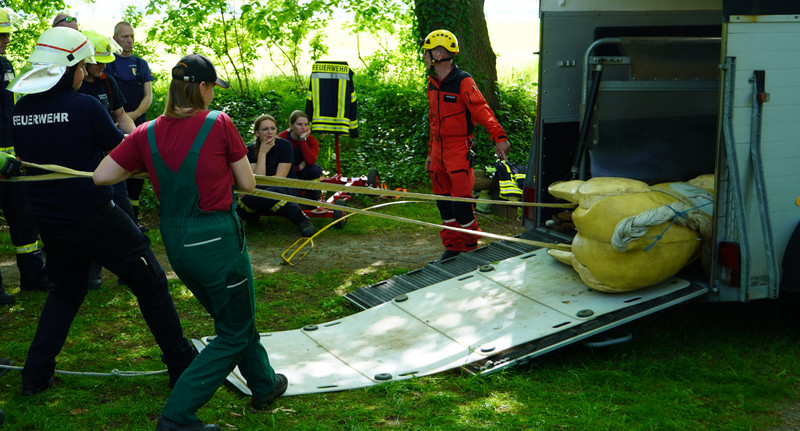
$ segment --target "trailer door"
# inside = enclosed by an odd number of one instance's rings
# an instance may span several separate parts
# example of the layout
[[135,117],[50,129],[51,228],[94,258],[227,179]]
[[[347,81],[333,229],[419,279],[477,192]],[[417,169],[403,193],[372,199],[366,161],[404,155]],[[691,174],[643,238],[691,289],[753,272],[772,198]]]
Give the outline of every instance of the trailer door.
[[745,301],[761,298],[777,298],[780,278],[780,263],[790,235],[800,218],[800,171],[796,168],[800,159],[800,123],[797,118],[800,106],[800,58],[797,54],[800,38],[800,5],[795,2],[765,2],[736,0],[724,2],[723,47],[722,66],[725,84],[722,93],[721,134],[718,164],[715,230],[716,249],[714,273],[716,299],[726,301]]

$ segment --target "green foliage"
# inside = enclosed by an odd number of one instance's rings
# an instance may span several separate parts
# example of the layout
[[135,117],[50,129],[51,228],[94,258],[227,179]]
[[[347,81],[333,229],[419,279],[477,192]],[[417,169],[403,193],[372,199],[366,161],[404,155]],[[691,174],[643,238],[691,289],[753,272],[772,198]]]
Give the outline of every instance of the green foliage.
[[469,27],[468,3],[473,0],[414,0],[414,11],[418,21],[417,31],[419,40],[423,38],[432,31],[438,29],[449,29],[454,32],[456,28]]
[[[333,9],[338,1],[324,0],[301,1],[297,0],[275,0],[265,1],[257,0],[246,3],[242,8],[241,20],[245,29],[249,32],[255,40],[264,41],[270,58],[275,65],[279,67],[284,63],[288,63],[291,70],[291,75],[300,86],[303,78],[299,75],[299,67],[304,49],[304,43],[309,42],[310,49],[313,53],[312,57],[318,57],[327,52],[327,48],[321,35],[327,25]],[[280,52],[282,61],[274,59],[271,48],[275,48]]]
[[253,135],[253,122],[255,118],[264,113],[268,113],[280,121],[284,97],[273,90],[267,91],[256,90],[242,95],[232,91],[218,91],[209,109],[215,109],[220,110],[228,114],[233,120],[242,137],[245,142],[251,142]]
[[342,167],[344,176],[352,176],[365,175],[368,168],[374,168],[378,170],[381,180],[394,187],[400,186],[404,187],[428,179],[424,169],[424,162],[427,156],[427,101],[422,90],[424,84],[419,80],[375,82],[368,73],[356,81],[359,100],[359,138],[355,140],[347,140],[342,149]]
[[64,0],[42,0],[38,1],[20,0],[1,0],[0,7],[6,7],[21,16],[22,21],[13,23],[15,30],[11,35],[10,42],[7,48],[6,57],[15,65],[15,69],[19,69],[32,51],[38,37],[51,26],[54,16],[66,8]]
[[170,0],[152,0],[147,7],[147,15],[158,15],[163,14],[164,18],[158,20],[149,31],[148,38],[159,41],[175,52],[197,52],[222,61],[220,65],[223,69],[232,69],[231,75],[236,76],[238,87],[243,91],[249,91],[249,80],[252,73],[252,60],[260,46],[259,42],[236,14],[241,12],[226,0],[207,0],[200,2],[182,2],[181,7],[171,7],[174,2]]
[[[510,161],[523,165],[527,164],[532,140],[536,110],[535,92],[536,84],[530,81],[520,79],[514,82],[505,82],[498,83],[498,91],[499,107],[495,112],[495,116],[506,132],[511,146],[508,157]],[[476,165],[493,165],[496,160],[494,153],[494,146],[486,130],[481,127],[476,127],[475,136]]]
[[[427,101],[420,63],[407,59],[414,53],[406,52],[404,57],[398,53],[381,52],[367,59],[364,69],[357,69],[355,81],[359,103],[359,139],[340,136],[340,156],[343,175],[355,177],[367,174],[370,167],[378,170],[381,180],[391,187],[410,187],[427,183],[428,177],[424,170],[424,163],[427,156],[428,130]],[[305,109],[305,91],[296,88],[292,79],[285,77],[272,77],[256,83],[250,93],[244,94],[234,91],[217,90],[210,108],[224,111],[232,118],[245,142],[252,141],[252,121],[261,113],[269,113],[278,120],[279,128],[288,127],[288,116],[294,109]],[[516,82],[499,83],[500,107],[495,114],[504,128],[512,145],[509,158],[516,163],[527,164],[535,116],[534,84],[519,78]],[[477,166],[495,164],[494,147],[485,129],[479,125],[475,131]],[[321,145],[318,162],[326,172],[336,173],[334,136],[318,136]],[[163,81],[154,84],[154,101],[147,118],[154,118],[163,111],[163,102],[166,86]]]
[[375,36],[381,32],[385,32],[389,34],[396,34],[400,28],[403,28],[408,15],[413,16],[413,12],[411,8],[411,0],[373,0],[369,1],[350,0],[341,2],[340,7],[354,13],[353,19],[348,26],[352,29],[354,33],[368,33]]

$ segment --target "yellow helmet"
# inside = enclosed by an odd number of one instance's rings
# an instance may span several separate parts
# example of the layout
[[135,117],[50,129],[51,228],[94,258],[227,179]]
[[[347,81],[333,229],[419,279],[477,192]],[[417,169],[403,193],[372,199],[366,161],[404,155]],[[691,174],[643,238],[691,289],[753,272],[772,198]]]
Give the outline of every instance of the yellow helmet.
[[443,29],[433,31],[426,37],[422,46],[422,49],[432,49],[438,46],[442,46],[448,51],[455,55],[459,52],[458,41],[455,35],[450,31]]
[[118,53],[122,52],[122,49],[116,41],[93,30],[84,30],[82,32],[95,47],[94,63],[109,63],[115,61],[114,53]]
[[15,29],[13,24],[21,19],[16,13],[6,8],[0,8],[0,33],[10,33],[16,30]]

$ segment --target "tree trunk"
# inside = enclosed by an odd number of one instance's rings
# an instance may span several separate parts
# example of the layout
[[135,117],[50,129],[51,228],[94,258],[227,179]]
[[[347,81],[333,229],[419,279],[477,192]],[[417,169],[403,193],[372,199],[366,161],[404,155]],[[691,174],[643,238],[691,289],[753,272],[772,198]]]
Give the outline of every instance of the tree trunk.
[[497,90],[496,56],[491,46],[484,11],[484,0],[469,0],[468,20],[463,22],[463,27],[458,29],[458,34],[466,34],[462,57],[458,65],[471,74],[492,109],[496,109],[498,105]]
[[458,66],[472,75],[490,106],[494,111],[498,107],[497,88],[496,56],[491,46],[484,11],[484,0],[415,0],[415,13],[417,17],[419,38],[423,39],[427,34],[436,29],[447,29],[454,33],[459,43],[459,53],[455,60]]

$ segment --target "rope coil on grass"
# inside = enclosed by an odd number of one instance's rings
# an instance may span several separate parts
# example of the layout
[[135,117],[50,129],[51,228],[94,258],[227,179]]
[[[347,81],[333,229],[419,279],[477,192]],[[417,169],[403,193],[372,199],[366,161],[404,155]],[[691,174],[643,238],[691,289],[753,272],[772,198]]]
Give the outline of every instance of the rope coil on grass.
[[[93,372],[79,372],[59,370],[55,370],[55,374],[69,375],[84,376],[107,377],[133,377],[148,376],[166,374],[168,370],[148,371],[121,371],[114,368],[112,371],[107,373]],[[9,365],[4,365],[0,364],[0,369],[13,370],[22,370],[23,366]]]

